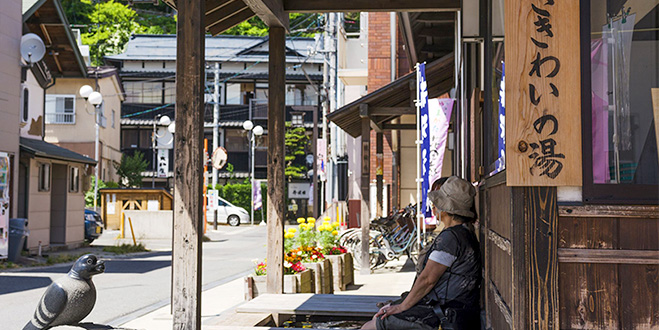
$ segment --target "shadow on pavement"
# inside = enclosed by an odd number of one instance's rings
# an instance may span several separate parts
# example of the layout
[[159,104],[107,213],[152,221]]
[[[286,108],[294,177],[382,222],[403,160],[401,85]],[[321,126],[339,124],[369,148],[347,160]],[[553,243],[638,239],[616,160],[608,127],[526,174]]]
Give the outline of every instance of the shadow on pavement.
[[[123,274],[141,274],[153,271],[154,270],[171,266],[171,260],[123,260],[119,259],[117,260],[106,260],[106,268],[105,273],[114,274],[118,273]],[[22,271],[22,273],[67,273],[70,269],[72,265],[64,265],[62,266],[58,266]]]
[[53,281],[48,277],[34,276],[36,277],[16,276],[6,276],[2,275],[4,276],[0,276],[0,295],[5,294],[36,289],[45,287],[49,286]]

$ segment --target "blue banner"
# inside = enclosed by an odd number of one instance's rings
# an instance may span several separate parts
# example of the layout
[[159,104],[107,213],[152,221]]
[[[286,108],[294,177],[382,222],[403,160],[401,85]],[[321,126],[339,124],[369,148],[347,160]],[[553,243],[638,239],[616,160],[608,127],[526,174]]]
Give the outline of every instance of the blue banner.
[[422,187],[421,210],[424,212],[426,217],[431,217],[432,213],[427,202],[428,193],[430,188],[429,178],[430,166],[430,132],[429,121],[427,85],[425,73],[425,63],[417,65],[417,73],[418,81],[417,92],[418,100],[417,100],[420,110],[419,126],[420,126],[421,149],[422,179]]
[[498,150],[497,159],[495,162],[495,170],[490,174],[494,174],[500,172],[505,169],[505,148],[506,150],[505,141],[505,65],[506,64],[502,63],[500,86],[498,101]]

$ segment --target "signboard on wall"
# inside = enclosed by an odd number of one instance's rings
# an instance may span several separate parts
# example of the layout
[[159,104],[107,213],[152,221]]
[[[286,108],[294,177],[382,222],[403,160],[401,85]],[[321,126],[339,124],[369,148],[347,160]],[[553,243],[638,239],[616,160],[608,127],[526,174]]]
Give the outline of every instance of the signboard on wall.
[[506,131],[505,135],[507,180],[508,186],[582,186],[580,55],[580,10],[578,1],[530,0],[505,0],[505,61]]
[[167,149],[157,149],[157,177],[161,178],[165,178],[168,176],[169,166],[169,150]]

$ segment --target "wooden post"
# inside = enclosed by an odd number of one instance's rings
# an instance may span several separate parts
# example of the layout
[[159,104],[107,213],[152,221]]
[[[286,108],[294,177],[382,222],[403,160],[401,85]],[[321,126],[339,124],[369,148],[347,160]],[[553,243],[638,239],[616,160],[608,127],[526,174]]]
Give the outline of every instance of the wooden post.
[[283,244],[283,229],[285,218],[285,198],[284,194],[285,188],[284,161],[285,119],[285,29],[280,27],[271,27],[269,34],[269,88],[268,121],[268,164],[267,179],[268,183],[267,190],[268,195],[267,208],[267,293],[283,294],[283,255],[284,251]]
[[[369,203],[369,198],[370,194],[369,190],[370,182],[370,120],[367,116],[361,118],[362,132],[361,136],[362,140],[362,164],[361,185],[362,203],[360,219],[360,223],[362,230],[362,236],[361,267],[360,274],[370,274],[369,241],[370,243],[370,226]],[[363,108],[367,110],[367,105],[363,105]]]
[[558,281],[558,257],[557,253],[558,223],[557,187],[516,187],[512,189],[513,207],[512,247],[513,267],[513,299],[512,308],[514,329],[546,330],[559,328]]
[[376,135],[376,178],[377,200],[377,205],[376,216],[379,217],[383,215],[382,209],[383,203],[383,162],[383,133],[379,131]]
[[201,329],[201,283],[203,219],[202,210],[203,151],[202,146],[204,102],[203,93],[205,82],[205,32],[204,27],[205,5],[204,1],[188,0],[178,0],[177,36],[176,119],[174,193],[173,278],[173,329]]

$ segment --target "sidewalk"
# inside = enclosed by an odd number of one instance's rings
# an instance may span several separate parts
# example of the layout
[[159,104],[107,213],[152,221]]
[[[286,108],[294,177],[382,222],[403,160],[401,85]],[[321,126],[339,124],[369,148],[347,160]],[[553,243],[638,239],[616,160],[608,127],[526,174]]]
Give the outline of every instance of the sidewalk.
[[[350,286],[347,291],[336,291],[336,295],[397,295],[410,289],[414,276],[414,268],[405,263],[407,257],[402,257],[401,260],[389,262],[385,268],[377,270],[371,275],[362,275],[355,271],[355,284]],[[218,325],[218,316],[231,311],[244,302],[244,281],[242,277],[214,286],[202,292],[202,325]],[[142,315],[135,315],[134,319],[117,324],[111,324],[115,326],[119,326],[131,329],[148,330],[172,329],[172,317],[170,313],[170,304],[164,306],[155,306],[142,310]],[[140,314],[139,310],[134,314]]]

